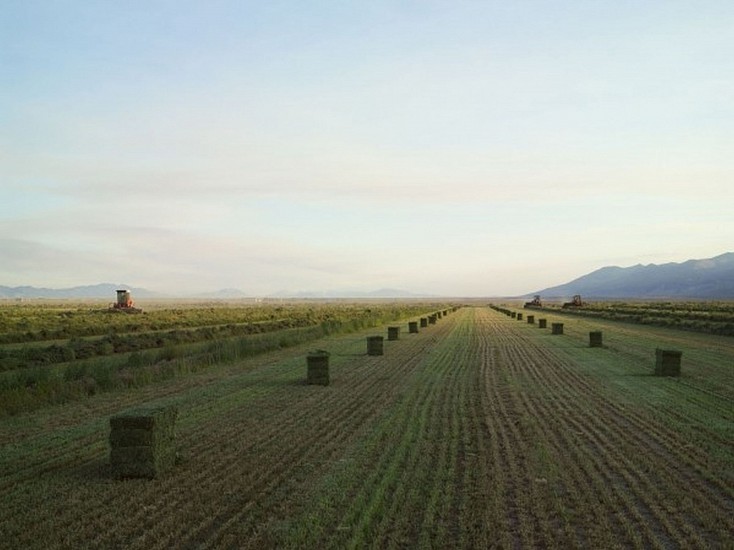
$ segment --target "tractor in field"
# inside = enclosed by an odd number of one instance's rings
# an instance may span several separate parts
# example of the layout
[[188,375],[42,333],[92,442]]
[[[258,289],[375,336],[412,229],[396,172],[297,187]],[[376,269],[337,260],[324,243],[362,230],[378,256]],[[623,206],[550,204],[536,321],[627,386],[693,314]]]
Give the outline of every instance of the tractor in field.
[[574,295],[571,302],[567,302],[562,305],[563,310],[564,309],[568,309],[572,308],[583,307],[585,304],[582,300],[580,295]]
[[121,289],[116,291],[117,295],[117,301],[109,306],[109,311],[113,312],[136,313],[142,313],[141,309],[135,307],[129,290]]
[[535,295],[533,299],[534,300],[529,301],[524,304],[524,308],[541,308],[542,304],[540,295]]

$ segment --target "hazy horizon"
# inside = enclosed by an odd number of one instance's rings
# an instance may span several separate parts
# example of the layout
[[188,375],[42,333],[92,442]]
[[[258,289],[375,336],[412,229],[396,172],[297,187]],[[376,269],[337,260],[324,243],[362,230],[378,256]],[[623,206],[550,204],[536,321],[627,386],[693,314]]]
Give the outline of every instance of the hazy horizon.
[[236,288],[255,296],[290,291],[399,289],[440,296],[513,296],[564,283],[603,266],[677,262],[712,257],[732,250],[734,186],[734,58],[734,3],[721,1],[687,2],[326,2],[113,3],[72,1],[63,3],[25,2],[5,6],[0,32],[0,285],[60,288],[110,281],[181,294]]

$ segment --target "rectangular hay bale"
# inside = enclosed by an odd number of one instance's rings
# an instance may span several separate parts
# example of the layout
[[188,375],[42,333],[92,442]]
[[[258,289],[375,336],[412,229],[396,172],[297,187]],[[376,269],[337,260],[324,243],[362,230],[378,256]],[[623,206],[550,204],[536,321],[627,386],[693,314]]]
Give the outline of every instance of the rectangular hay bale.
[[671,376],[678,377],[681,373],[681,364],[682,352],[677,350],[669,350],[657,348],[656,351],[656,361],[654,374],[658,376]]
[[311,351],[307,356],[307,383],[317,385],[330,385],[329,366],[329,361],[330,353],[324,350]]
[[384,340],[383,336],[368,336],[367,339],[367,354],[371,356],[378,356],[383,355],[384,351],[383,340]]
[[174,406],[160,406],[129,410],[110,418],[110,463],[116,476],[122,478],[136,477],[153,478],[173,468],[176,459],[175,440],[175,425],[178,409]]
[[589,347],[602,347],[602,331],[589,331]]

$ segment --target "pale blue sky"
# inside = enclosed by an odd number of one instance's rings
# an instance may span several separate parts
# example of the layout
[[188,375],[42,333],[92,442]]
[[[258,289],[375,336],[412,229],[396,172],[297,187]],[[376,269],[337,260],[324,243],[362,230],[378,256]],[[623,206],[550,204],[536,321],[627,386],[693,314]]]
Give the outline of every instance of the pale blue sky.
[[480,296],[519,294],[564,282],[599,267],[703,258],[734,250],[734,5],[729,1],[244,2],[104,2],[70,1],[5,1],[0,18],[0,284],[60,287],[108,281],[179,293],[233,287],[258,295],[282,290],[368,290],[387,286],[434,294]]

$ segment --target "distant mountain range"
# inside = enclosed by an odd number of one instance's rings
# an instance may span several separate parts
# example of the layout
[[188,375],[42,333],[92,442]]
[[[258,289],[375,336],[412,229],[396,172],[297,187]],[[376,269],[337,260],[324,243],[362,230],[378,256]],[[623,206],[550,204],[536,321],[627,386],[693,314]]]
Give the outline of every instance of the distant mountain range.
[[584,298],[610,299],[635,298],[663,298],[712,300],[717,299],[734,299],[734,253],[727,253],[708,259],[690,260],[680,263],[637,265],[625,268],[613,266],[604,267],[567,283],[537,291],[528,295],[539,294],[544,298],[567,298],[579,293]]
[[[174,297],[187,298],[230,299],[247,298],[252,296],[238,289],[229,288],[211,292],[192,294],[184,296],[173,296],[123,284],[100,283],[99,284],[58,289],[23,286],[16,287],[0,286],[0,298],[6,299],[31,298],[65,299],[84,298],[105,298],[112,302],[116,299],[116,289],[126,289],[130,291],[134,299],[141,298],[170,298]],[[361,291],[281,291],[264,297],[305,299],[307,298],[395,298],[426,297],[430,295],[415,294],[404,290],[383,288],[378,290],[365,292]]]
[[0,286],[0,298],[45,298],[56,299],[79,298],[106,298],[112,302],[116,300],[116,289],[126,289],[131,291],[133,298],[142,297],[157,297],[161,295],[141,288],[136,288],[123,284],[102,283],[99,284],[58,289],[46,288],[41,288],[30,286],[22,286],[16,287]]
[[432,295],[424,294],[418,294],[398,289],[384,288],[379,290],[369,291],[343,290],[311,291],[280,291],[270,295],[270,297],[295,298],[390,298],[410,298],[429,297]]

